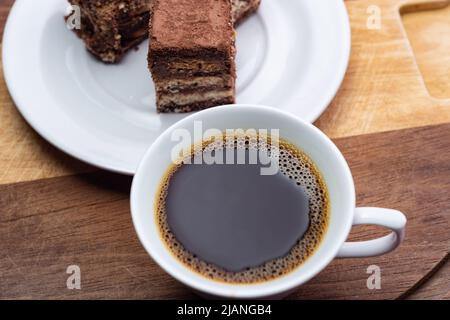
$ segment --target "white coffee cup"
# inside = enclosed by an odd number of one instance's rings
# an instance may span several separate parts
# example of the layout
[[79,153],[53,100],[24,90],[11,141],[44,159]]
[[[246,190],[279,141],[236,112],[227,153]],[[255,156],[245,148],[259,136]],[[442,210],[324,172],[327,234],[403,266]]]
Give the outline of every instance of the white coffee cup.
[[[131,193],[131,209],[133,222],[140,241],[153,259],[167,272],[181,282],[202,294],[209,296],[228,298],[277,298],[287,295],[319,273],[336,257],[365,257],[385,254],[398,247],[404,237],[405,232],[406,218],[401,212],[392,209],[370,208],[355,208],[355,191],[351,172],[343,156],[331,140],[317,128],[290,114],[269,107],[249,105],[229,105],[210,109],[191,115],[168,128],[153,144],[145,155],[134,178]],[[182,263],[169,251],[161,237],[156,223],[154,209],[157,190],[162,178],[172,162],[172,151],[175,145],[179,143],[172,140],[172,133],[177,129],[187,129],[193,137],[195,121],[201,121],[203,130],[214,128],[224,131],[228,129],[279,129],[280,136],[303,150],[316,164],[323,176],[329,191],[331,208],[330,221],[327,232],[315,253],[296,269],[284,276],[265,282],[253,284],[230,284],[213,281],[193,271]],[[345,242],[353,225],[370,224],[386,227],[392,230],[391,234],[377,239],[359,242]],[[185,147],[191,146],[188,141]]]

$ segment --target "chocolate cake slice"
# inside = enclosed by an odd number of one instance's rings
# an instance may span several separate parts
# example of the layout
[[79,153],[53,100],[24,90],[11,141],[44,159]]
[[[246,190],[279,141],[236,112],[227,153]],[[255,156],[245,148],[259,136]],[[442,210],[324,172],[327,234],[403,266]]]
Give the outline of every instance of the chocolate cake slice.
[[[81,12],[81,30],[74,30],[85,43],[89,51],[102,61],[108,63],[115,63],[121,60],[121,59],[127,51],[135,47],[148,37],[148,26],[151,7],[154,0],[69,0],[70,3],[79,7]],[[232,4],[233,19],[238,23],[257,9],[261,0],[231,0]],[[198,0],[197,5],[200,6],[202,2]]]
[[230,0],[202,0],[200,6],[198,0],[154,0],[154,4],[150,19],[150,27],[149,68],[152,73],[156,88],[158,112],[189,112],[223,104],[235,103],[235,37]]
[[80,8],[81,18],[81,29],[74,30],[85,43],[88,50],[101,60],[107,63],[113,63],[117,62],[121,59],[125,52],[134,47],[148,37],[148,25],[151,3],[154,0],[68,0],[71,4]]

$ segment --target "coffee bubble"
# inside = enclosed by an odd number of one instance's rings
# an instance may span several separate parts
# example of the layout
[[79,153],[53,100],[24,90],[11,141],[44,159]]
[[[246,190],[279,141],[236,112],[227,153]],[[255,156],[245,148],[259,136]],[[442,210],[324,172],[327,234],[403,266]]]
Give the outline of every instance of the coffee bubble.
[[[174,165],[169,168],[161,182],[156,198],[156,204],[155,208],[157,224],[163,241],[173,255],[186,266],[190,269],[209,279],[221,282],[239,284],[257,283],[276,279],[289,273],[302,265],[315,251],[323,239],[328,226],[330,208],[328,191],[320,172],[306,154],[288,142],[282,139],[279,143],[279,160],[281,173],[296,183],[309,198],[309,226],[302,238],[298,240],[287,255],[266,262],[261,265],[236,272],[231,272],[217,266],[204,261],[184,248],[171,231],[168,222],[166,208],[166,200],[171,179],[177,171],[183,164]],[[259,136],[236,136],[232,137],[224,135],[223,141],[217,140],[202,144],[200,148],[192,148],[192,150],[198,149],[196,154],[223,151],[231,148],[236,149],[254,149],[267,151],[271,150],[271,141],[259,141]],[[194,150],[190,157],[196,155]]]

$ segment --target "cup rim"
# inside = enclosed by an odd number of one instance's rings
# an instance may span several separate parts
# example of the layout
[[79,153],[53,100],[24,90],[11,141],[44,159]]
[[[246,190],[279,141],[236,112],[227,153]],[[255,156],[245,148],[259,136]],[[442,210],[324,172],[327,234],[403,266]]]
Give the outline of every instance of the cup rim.
[[[355,205],[355,191],[354,184],[350,169],[342,154],[334,143],[323,132],[313,125],[287,112],[271,107],[252,104],[235,104],[220,106],[195,113],[177,122],[165,130],[155,141],[147,151],[141,161],[132,182],[130,200],[131,213],[133,224],[140,242],[150,256],[164,271],[183,284],[197,291],[216,296],[234,298],[262,298],[282,294],[302,285],[314,277],[328,265],[336,256],[340,248],[349,235],[352,225],[353,211],[348,214],[352,216],[345,223],[344,230],[328,250],[327,257],[319,261],[311,271],[305,272],[294,280],[284,284],[276,283],[276,279],[253,284],[230,284],[218,282],[201,276],[201,281],[192,277],[186,277],[177,270],[167,258],[155,252],[152,244],[145,240],[140,228],[138,220],[139,210],[137,204],[139,200],[137,197],[140,181],[146,177],[141,176],[147,163],[161,142],[176,128],[187,124],[207,115],[224,112],[233,112],[234,108],[273,113],[293,119],[303,128],[298,130],[309,130],[323,143],[329,148],[332,148],[339,164],[345,171],[346,183],[349,187],[346,197],[349,208],[354,211]],[[177,265],[192,272],[181,261],[176,261]],[[169,249],[165,248],[165,254],[171,256]],[[220,284],[222,286],[213,288],[213,284]],[[294,269],[290,274],[300,271]]]

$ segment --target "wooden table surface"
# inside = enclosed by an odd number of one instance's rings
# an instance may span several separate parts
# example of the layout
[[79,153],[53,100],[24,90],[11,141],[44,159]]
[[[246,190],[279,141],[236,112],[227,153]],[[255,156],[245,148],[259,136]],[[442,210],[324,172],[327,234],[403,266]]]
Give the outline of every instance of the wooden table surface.
[[[350,0],[346,2],[351,22],[353,43],[350,65],[342,87],[333,102],[316,124],[332,138],[342,150],[354,173],[359,205],[387,206],[403,210],[408,216],[407,238],[401,248],[386,256],[361,260],[353,259],[335,261],[315,279],[300,289],[290,298],[347,299],[450,299],[450,27],[450,0]],[[10,98],[1,71],[0,78],[0,298],[39,299],[120,298],[192,298],[192,293],[167,275],[154,264],[138,242],[131,224],[128,202],[130,178],[104,172],[80,162],[64,154],[39,137],[23,120]],[[80,265],[82,273],[82,290],[67,290],[66,285],[66,267],[73,264]],[[369,291],[366,286],[366,267],[377,264],[382,269],[382,289]],[[7,15],[14,0],[0,0],[0,32],[2,32]],[[376,228],[356,228],[352,235],[353,240],[383,233]],[[370,14],[381,13],[381,28],[369,28],[367,24]]]

